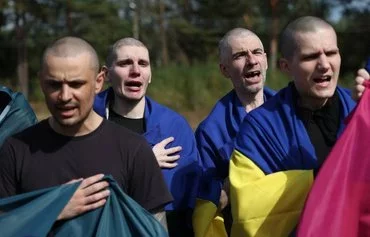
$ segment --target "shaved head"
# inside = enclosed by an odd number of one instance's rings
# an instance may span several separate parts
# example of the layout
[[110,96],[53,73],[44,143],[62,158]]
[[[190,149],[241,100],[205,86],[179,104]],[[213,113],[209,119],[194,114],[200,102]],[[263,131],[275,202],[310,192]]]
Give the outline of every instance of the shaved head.
[[[226,33],[222,39],[220,40],[218,48],[219,50],[219,57],[220,63],[224,63],[227,59],[228,52],[229,52],[231,48],[230,45],[230,41],[232,38],[245,37],[253,36],[260,40],[258,36],[253,32],[247,29],[243,28],[234,28]],[[263,45],[261,41],[261,46],[263,50]]]
[[299,33],[315,32],[321,29],[331,29],[335,32],[332,26],[327,22],[317,17],[309,16],[305,16],[297,19],[287,25],[281,34],[280,45],[281,52],[283,57],[290,60],[293,56],[296,49],[298,48],[296,35]]
[[109,68],[117,58],[117,50],[122,47],[125,46],[133,46],[142,47],[146,49],[148,48],[140,41],[134,38],[128,37],[127,38],[123,38],[117,41],[110,47],[108,55],[106,60],[106,64]]
[[65,58],[78,56],[82,54],[90,54],[91,64],[91,69],[97,73],[99,70],[99,60],[96,52],[92,46],[87,42],[81,38],[73,37],[64,37],[54,42],[49,46],[45,49],[42,59],[42,68],[45,64],[46,60],[48,56],[60,57]]

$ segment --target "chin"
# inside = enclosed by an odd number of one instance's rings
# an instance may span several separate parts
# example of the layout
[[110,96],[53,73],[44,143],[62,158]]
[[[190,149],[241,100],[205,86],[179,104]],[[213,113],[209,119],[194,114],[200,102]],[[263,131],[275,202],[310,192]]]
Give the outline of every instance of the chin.
[[319,90],[314,92],[315,97],[323,99],[327,99],[332,97],[334,95],[335,89],[334,87],[333,89]]
[[252,85],[247,87],[246,90],[248,93],[255,94],[262,90],[263,90],[263,85],[257,84],[259,85]]
[[142,96],[124,96],[123,98],[127,101],[131,103],[137,103],[141,101],[143,99],[144,95],[140,95]]

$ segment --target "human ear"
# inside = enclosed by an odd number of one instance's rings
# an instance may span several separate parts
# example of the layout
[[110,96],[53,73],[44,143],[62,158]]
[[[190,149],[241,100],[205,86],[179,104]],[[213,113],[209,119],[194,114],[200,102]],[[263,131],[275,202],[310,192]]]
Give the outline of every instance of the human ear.
[[96,94],[100,92],[102,89],[104,84],[105,78],[104,74],[106,73],[102,70],[97,74],[95,84],[95,92]]
[[226,66],[224,64],[220,63],[219,66],[221,72],[226,78],[230,78],[230,75],[228,71]]
[[286,73],[289,73],[290,71],[289,63],[287,59],[283,58],[280,58],[279,60],[279,64],[280,70]]

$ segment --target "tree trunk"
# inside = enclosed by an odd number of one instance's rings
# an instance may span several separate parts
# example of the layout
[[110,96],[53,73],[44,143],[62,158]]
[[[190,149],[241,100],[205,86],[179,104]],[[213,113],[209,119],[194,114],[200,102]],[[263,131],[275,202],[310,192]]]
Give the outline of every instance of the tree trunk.
[[165,66],[167,66],[169,62],[168,50],[166,37],[165,22],[164,17],[165,19],[165,5],[163,1],[164,0],[158,0],[159,2],[159,21],[160,37],[162,49],[162,64]]
[[[278,43],[279,25],[279,20],[277,16],[277,8],[278,0],[270,0],[270,3],[272,11],[272,22],[270,30],[271,35],[270,42],[270,46],[269,63],[269,67],[272,72],[276,70],[277,60]],[[274,73],[269,74],[273,77]]]
[[26,33],[24,28],[25,22],[25,13],[24,9],[21,8],[18,1],[16,3],[16,12],[15,10],[16,18],[16,26],[15,31],[16,29],[17,49],[17,67],[18,85],[19,89],[28,100],[28,94],[29,90],[28,85],[29,80],[28,75],[28,65],[27,54],[26,37]]
[[66,5],[66,24],[69,36],[70,35],[74,34],[73,33],[73,28],[71,14],[71,0],[67,0]]

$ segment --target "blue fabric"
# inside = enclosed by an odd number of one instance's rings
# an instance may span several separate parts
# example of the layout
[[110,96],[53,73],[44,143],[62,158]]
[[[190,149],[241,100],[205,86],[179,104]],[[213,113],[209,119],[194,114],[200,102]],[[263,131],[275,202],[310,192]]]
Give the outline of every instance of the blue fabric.
[[[174,137],[174,141],[166,146],[168,148],[178,146],[182,146],[182,150],[179,154],[180,158],[176,167],[171,169],[161,169],[168,187],[174,199],[173,202],[165,206],[165,211],[178,210],[184,210],[194,207],[201,171],[199,164],[199,157],[193,132],[190,126],[182,116],[170,109],[157,103],[148,97],[145,97],[145,110],[144,114],[145,124],[145,132],[143,135],[151,146],[155,145],[168,137]],[[94,106],[94,110],[103,117],[106,117],[106,110],[110,96],[108,95],[113,92],[112,87],[96,95]]]
[[[236,94],[235,90],[232,90],[218,101],[206,119],[200,123],[195,133],[198,149],[200,154],[203,171],[202,183],[199,189],[198,198],[211,201],[217,205],[218,205],[220,194],[224,179],[228,176],[229,160],[232,152],[234,148],[233,144],[233,140],[239,130],[239,127],[247,113]],[[266,87],[264,89],[264,97],[266,101],[276,93],[276,92]]]
[[14,92],[8,88],[0,85],[1,103],[6,103],[6,105],[2,111],[0,111],[0,147],[6,138],[16,133],[20,132],[26,128],[37,123],[37,119],[32,109],[25,98],[22,94],[18,92]]
[[[58,237],[74,236],[79,237],[99,236],[103,237],[108,236],[168,236],[165,230],[162,226],[155,218],[121,190],[118,185],[109,175],[103,178],[110,183],[109,189],[111,193],[104,206],[72,219],[65,221],[58,222],[53,230],[53,234]],[[68,184],[18,195],[0,200],[0,210],[5,212],[0,214],[0,232],[2,237],[25,236],[47,236],[58,216],[73,195],[81,182],[76,183]]]
[[[299,169],[304,170],[315,169],[318,165],[314,148],[307,133],[303,123],[297,116],[295,109],[292,84],[283,89],[260,107],[248,114],[241,125],[238,135],[235,142],[235,149],[239,151],[251,160],[266,174],[282,171]],[[341,134],[344,128],[344,120],[354,107],[355,103],[352,99],[348,90],[337,87],[340,101],[341,109],[340,119],[341,123],[337,137]]]

